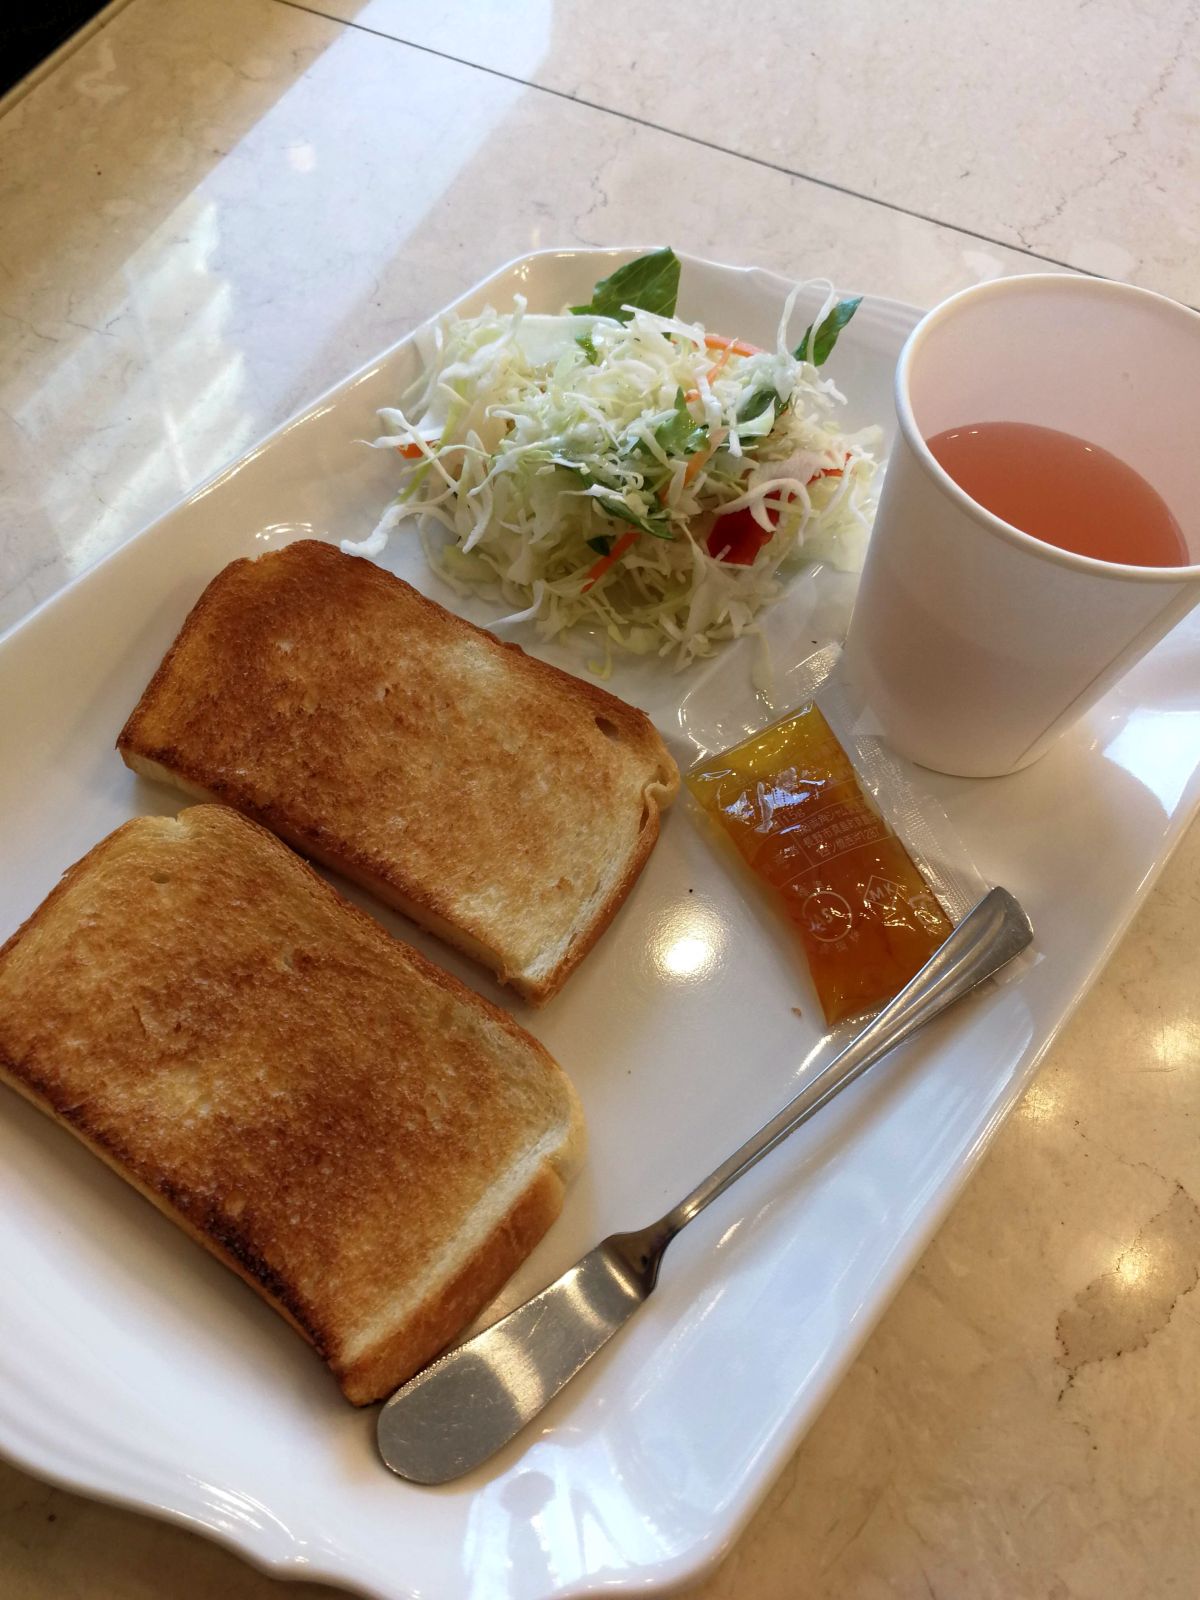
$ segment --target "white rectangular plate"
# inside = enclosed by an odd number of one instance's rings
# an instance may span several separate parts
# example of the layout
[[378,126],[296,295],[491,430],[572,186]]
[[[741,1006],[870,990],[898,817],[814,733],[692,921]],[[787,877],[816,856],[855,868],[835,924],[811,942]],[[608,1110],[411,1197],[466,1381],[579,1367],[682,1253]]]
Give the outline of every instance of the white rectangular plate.
[[[670,1250],[659,1291],[631,1325],[518,1444],[466,1481],[436,1492],[405,1486],[377,1463],[372,1413],[353,1412],[312,1354],[264,1305],[74,1142],[13,1094],[0,1098],[0,1447],[34,1473],[200,1527],[276,1573],[341,1582],[378,1597],[548,1597],[663,1587],[700,1574],[737,1534],[933,1232],[1062,1022],[1093,979],[1188,820],[1200,792],[1200,711],[1190,690],[1199,633],[1191,622],[1164,641],[1042,764],[1006,780],[930,779],[986,876],[1013,889],[1033,916],[1044,958],[1018,981],[980,996],[871,1074],[702,1216]],[[604,1234],[654,1217],[785,1101],[811,1066],[817,1031],[798,955],[706,843],[687,802],[679,803],[630,902],[560,997],[541,1013],[517,1012],[574,1076],[590,1122],[591,1156],[561,1219],[505,1294],[510,1305],[555,1275]],[[355,442],[375,434],[374,409],[397,400],[415,366],[408,341],[335,390],[0,641],[0,939],[34,909],[66,866],[131,814],[178,810],[176,794],[132,778],[112,749],[118,730],[201,588],[228,561],[303,535],[362,538],[390,494],[395,463]],[[891,422],[891,370],[917,311],[880,301],[864,303],[829,368],[850,399],[847,423]],[[685,678],[644,663],[619,671],[612,686],[645,706],[687,761],[678,709],[753,713],[744,649]],[[726,333],[769,343],[787,285],[769,274],[685,260],[680,311]],[[580,300],[615,261],[611,253],[535,254],[504,269],[461,302],[468,308],[523,292],[535,310]],[[784,601],[773,628],[802,654],[842,626],[849,585],[822,573]],[[460,604],[426,572],[411,536],[399,534],[384,560],[445,604]],[[478,972],[371,905],[383,922],[504,1004]],[[521,643],[579,672],[580,655]]]

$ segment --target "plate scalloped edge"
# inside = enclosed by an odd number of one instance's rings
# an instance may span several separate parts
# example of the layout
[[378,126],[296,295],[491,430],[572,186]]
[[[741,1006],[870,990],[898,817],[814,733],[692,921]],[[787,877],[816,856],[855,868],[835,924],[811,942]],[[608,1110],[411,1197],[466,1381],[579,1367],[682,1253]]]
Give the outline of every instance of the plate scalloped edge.
[[[756,1441],[751,1460],[690,1547],[648,1562],[564,1572],[561,1584],[509,1590],[515,1595],[576,1595],[621,1586],[661,1589],[694,1580],[727,1550],[841,1377],[881,1311],[952,1204],[1045,1052],[1132,917],[1200,796],[1200,749],[1192,768],[1140,856],[1129,856],[1122,898],[1103,901],[1099,941],[1080,947],[1055,975],[1050,961],[1034,976],[1028,1005],[1007,1006],[1008,1027],[1025,1020],[1030,1030],[1001,1053],[1010,1070],[995,1081],[956,1156],[941,1175],[925,1173],[923,1192],[908,1196],[898,1215],[896,1246],[876,1263],[858,1310],[823,1348],[803,1400]],[[282,1521],[252,1495],[218,1486],[172,1465],[169,1491],[162,1487],[163,1460],[144,1449],[103,1452],[113,1440],[90,1424],[91,1449],[77,1452],[75,1469],[66,1463],[60,1429],[40,1412],[13,1413],[11,1387],[0,1382],[0,1415],[6,1449],[29,1470],[75,1489],[204,1531],[275,1576],[350,1585],[381,1600],[413,1595],[421,1588],[329,1529],[310,1538]],[[35,619],[82,591],[102,571],[133,571],[154,530],[236,478],[240,468],[315,414],[353,391],[412,340],[411,334],[292,418],[240,462],[218,474],[181,504],[54,596],[0,640],[0,649],[22,637]],[[747,1179],[744,1232],[770,1243],[794,1212],[799,1176],[774,1168]],[[996,861],[1019,864],[1028,881],[1009,884],[1033,904],[1040,873],[1053,873],[1054,857],[1007,822],[1000,790],[975,807],[996,836]],[[964,1050],[948,1048],[925,1051],[916,1074],[909,1058],[883,1081],[876,1095],[893,1110],[902,1097],[932,1094]],[[879,1134],[857,1100],[839,1124],[831,1112],[825,1149],[806,1158],[832,1170],[852,1159],[859,1140]],[[630,251],[542,251],[509,263],[462,298],[468,301],[542,261],[608,264]],[[919,313],[895,302],[867,301],[863,309],[894,351]],[[775,292],[790,286],[775,274],[754,268],[730,268],[686,257],[702,273]],[[1105,725],[1103,714],[1064,753],[1064,761],[1092,760]],[[1040,796],[1051,778],[1043,765],[1011,781],[1003,794]],[[754,1251],[746,1244],[739,1255],[721,1239],[726,1271],[749,1278]],[[1138,710],[1136,687],[1118,696],[1112,726],[1122,727]],[[705,1279],[693,1260],[678,1270],[684,1291],[696,1290]],[[581,1419],[596,1415],[595,1394],[588,1391],[578,1405]],[[530,1449],[538,1460],[559,1460],[540,1439]],[[966,1044],[982,1045],[980,1029],[972,1025]],[[952,800],[966,791],[952,783],[942,786]],[[115,1470],[124,1468],[124,1482],[114,1482]],[[1063,926],[1049,916],[1047,929]]]

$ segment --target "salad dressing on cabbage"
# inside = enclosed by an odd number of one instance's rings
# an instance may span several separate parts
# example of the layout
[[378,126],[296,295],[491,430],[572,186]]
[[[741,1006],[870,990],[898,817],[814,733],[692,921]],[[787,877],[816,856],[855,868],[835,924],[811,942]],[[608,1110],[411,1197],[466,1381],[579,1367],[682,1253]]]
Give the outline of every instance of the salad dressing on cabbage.
[[860,301],[830,294],[797,345],[789,349],[788,328],[799,285],[783,305],[775,347],[769,351],[675,316],[681,263],[669,249],[632,260],[596,285],[591,302],[556,315],[530,314],[520,296],[511,312],[486,310],[430,329],[424,344],[425,371],[403,405],[380,412],[386,432],[372,446],[397,453],[399,492],[368,539],[342,548],[366,556],[379,555],[396,525],[415,517],[431,565],[455,586],[500,593],[516,610],[505,622],[530,621],[546,640],[583,626],[605,642],[605,669],[611,648],[662,656],[682,667],[753,628],[757,613],[783,592],[788,567],[817,559],[851,570],[859,565],[873,510],[874,430],[855,435],[838,431],[836,413],[844,398],[820,369]]

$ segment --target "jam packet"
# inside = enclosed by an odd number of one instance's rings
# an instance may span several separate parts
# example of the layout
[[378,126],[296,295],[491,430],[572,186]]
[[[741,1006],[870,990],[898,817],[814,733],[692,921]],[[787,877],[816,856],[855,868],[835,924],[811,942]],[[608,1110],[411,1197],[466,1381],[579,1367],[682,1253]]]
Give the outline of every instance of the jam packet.
[[852,762],[814,702],[692,770],[685,779],[692,794],[726,832],[747,864],[779,897],[787,917],[798,932],[828,1026],[882,1007],[916,974],[952,930],[952,923],[903,845],[860,784]]
[[918,971],[987,888],[935,798],[923,789],[917,770],[897,756],[870,730],[855,691],[841,679],[838,647],[830,646],[793,666],[781,686],[791,711],[751,733],[765,709],[761,690],[753,707],[726,686],[710,685],[684,699],[680,727],[702,755],[685,779],[692,795],[771,894],[797,933],[829,1029],[880,1010]]

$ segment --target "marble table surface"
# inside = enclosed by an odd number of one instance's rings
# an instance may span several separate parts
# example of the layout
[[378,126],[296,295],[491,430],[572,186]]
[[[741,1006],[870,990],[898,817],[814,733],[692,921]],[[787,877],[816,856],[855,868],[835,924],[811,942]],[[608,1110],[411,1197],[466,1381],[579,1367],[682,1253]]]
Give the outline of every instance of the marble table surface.
[[[1196,304],[1200,298],[1200,10],[1181,1],[1083,0],[799,4],[713,5],[460,0],[434,8],[401,0],[125,0],[0,109],[0,632],[321,391],[502,261],[537,246],[654,242],[924,304],[998,274],[1066,267],[1121,277]],[[1195,1596],[1200,1582],[1200,1148],[1199,835],[1193,828],[962,1198],[727,1561],[695,1591],[705,1596],[1100,1600]],[[47,1486],[0,1462],[0,1590],[7,1600],[264,1600],[334,1591],[273,1581],[196,1536]]]

